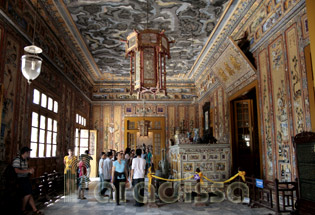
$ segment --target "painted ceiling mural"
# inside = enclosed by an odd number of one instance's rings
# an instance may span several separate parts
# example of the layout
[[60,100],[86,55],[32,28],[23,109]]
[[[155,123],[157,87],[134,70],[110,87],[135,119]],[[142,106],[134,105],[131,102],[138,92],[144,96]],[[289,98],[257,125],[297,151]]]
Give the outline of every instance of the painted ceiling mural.
[[[100,77],[111,77],[114,81],[116,78],[129,80],[129,71],[130,69],[129,60],[125,58],[125,44],[121,40],[126,38],[134,29],[143,30],[146,26],[146,22],[147,0],[64,0],[64,2],[70,14],[95,61],[101,73]],[[171,59],[167,61],[167,73],[169,81],[194,81],[186,79],[185,74],[189,72],[196,59],[216,24],[224,9],[224,4],[227,0],[154,0],[148,0],[148,11],[149,15],[148,28],[163,30],[170,40],[176,40],[175,44],[171,44]]]

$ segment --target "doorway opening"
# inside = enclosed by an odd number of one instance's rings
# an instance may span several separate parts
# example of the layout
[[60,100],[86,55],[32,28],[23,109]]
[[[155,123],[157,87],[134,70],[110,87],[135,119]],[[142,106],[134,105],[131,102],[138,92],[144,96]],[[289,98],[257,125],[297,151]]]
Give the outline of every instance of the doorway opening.
[[261,177],[260,145],[259,142],[259,123],[257,103],[257,92],[256,87],[253,87],[243,93],[230,101],[231,113],[231,120],[232,142],[232,156],[233,160],[232,167],[233,172],[237,172],[239,168],[246,171],[246,175]]
[[[159,162],[162,158],[162,150],[165,149],[165,117],[125,117],[125,131],[124,136],[125,144],[125,148],[129,147],[130,148],[136,150],[137,148],[141,148],[144,143],[151,151],[153,158],[154,166],[157,167]],[[150,127],[148,130],[148,136],[140,136],[139,128],[139,124],[141,120],[146,120],[150,121]]]

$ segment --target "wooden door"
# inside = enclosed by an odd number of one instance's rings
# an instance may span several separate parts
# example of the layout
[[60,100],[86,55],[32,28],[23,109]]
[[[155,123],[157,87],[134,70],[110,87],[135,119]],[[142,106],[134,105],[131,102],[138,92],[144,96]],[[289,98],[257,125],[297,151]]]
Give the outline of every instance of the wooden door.
[[81,129],[76,129],[75,138],[75,155],[80,156],[80,155],[85,153],[86,150],[89,150],[89,152],[93,160],[90,161],[91,169],[90,179],[98,176],[97,174],[98,168],[97,163],[97,130]]
[[152,147],[152,148],[153,161],[156,169],[158,166],[159,161],[162,159],[162,155],[161,150],[165,148],[165,118],[163,117],[126,117],[125,120],[125,133],[124,137],[125,143],[125,148],[137,149],[137,146],[142,146],[142,142],[138,140],[140,140],[139,135],[138,122],[144,119],[145,120],[149,120],[150,122],[150,126],[149,133],[148,137],[144,137],[147,138],[146,143]]
[[249,173],[254,173],[254,168],[255,164],[254,160],[253,127],[253,102],[250,98],[246,100],[240,100],[234,102],[235,130],[235,145],[233,155],[234,159],[234,163],[237,167],[241,167]]
[[98,177],[98,170],[97,149],[97,130],[89,130],[89,150],[90,154],[93,159],[93,160],[90,161],[91,169],[90,178],[93,178]]

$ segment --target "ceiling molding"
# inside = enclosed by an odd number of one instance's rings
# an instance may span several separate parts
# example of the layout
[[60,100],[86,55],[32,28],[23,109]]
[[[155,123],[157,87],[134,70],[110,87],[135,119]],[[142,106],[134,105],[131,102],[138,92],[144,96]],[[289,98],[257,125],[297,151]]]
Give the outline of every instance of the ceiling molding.
[[[83,39],[76,26],[63,1],[64,0],[53,0],[54,4],[59,12],[65,23],[65,24],[68,28],[83,52],[85,58],[86,58],[92,69],[91,68],[88,72],[90,73],[91,77],[96,84],[97,79],[94,78],[96,77],[100,78],[99,73],[100,75],[100,71],[93,57],[87,47],[86,44]],[[98,70],[98,73],[94,72]]]

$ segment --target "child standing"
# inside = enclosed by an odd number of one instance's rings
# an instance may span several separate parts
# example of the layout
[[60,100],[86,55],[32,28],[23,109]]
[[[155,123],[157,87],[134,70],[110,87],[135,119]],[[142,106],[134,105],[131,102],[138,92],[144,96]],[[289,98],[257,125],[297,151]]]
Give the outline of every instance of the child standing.
[[84,192],[87,175],[87,170],[85,160],[86,160],[85,156],[81,156],[80,158],[79,167],[79,171],[80,171],[79,175],[79,179],[78,194],[78,199],[82,199],[80,200],[87,199],[84,196]]

